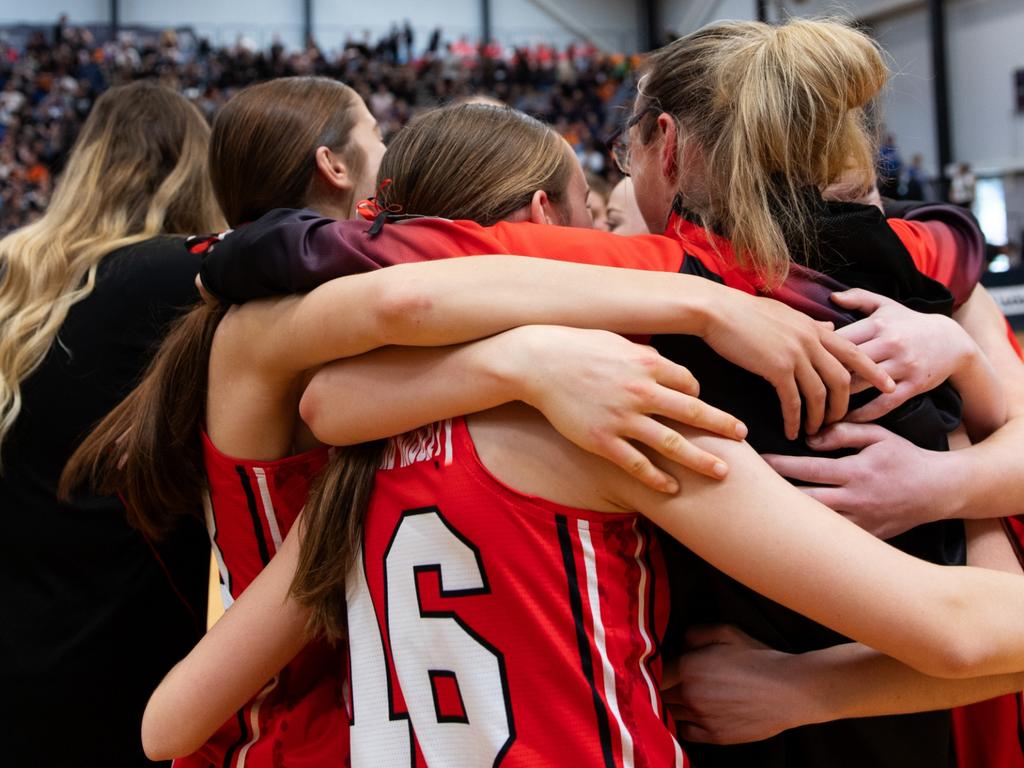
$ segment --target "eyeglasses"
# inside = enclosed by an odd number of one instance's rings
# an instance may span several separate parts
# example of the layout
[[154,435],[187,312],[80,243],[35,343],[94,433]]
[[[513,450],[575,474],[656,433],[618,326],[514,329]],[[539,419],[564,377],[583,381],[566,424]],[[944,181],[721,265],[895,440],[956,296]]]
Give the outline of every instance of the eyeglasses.
[[626,176],[630,176],[630,157],[629,130],[640,123],[648,114],[662,112],[659,108],[653,105],[649,105],[641,111],[632,115],[626,122],[623,127],[616,131],[607,141],[606,145],[620,171]]

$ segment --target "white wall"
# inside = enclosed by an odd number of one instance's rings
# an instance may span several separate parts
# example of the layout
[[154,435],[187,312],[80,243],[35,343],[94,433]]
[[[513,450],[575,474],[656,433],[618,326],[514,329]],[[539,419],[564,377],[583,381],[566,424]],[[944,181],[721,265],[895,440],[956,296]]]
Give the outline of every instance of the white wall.
[[710,22],[720,20],[748,20],[756,18],[756,0],[711,0],[711,2],[694,2],[690,0],[663,0],[661,8],[662,25],[667,29],[681,36],[689,33]]
[[[572,28],[590,33],[598,44],[609,50],[632,52],[637,49],[640,20],[639,4],[633,0],[540,0],[536,3],[525,0],[492,0],[492,24],[502,42],[511,43],[550,42],[563,45],[580,38]],[[568,28],[559,23],[559,17],[565,17],[570,23]],[[546,7],[553,8],[555,16],[544,11]]]
[[72,20],[82,23],[107,23],[109,19],[109,0],[0,0],[0,24],[5,24],[26,22],[51,24],[55,22],[61,13],[68,13]]
[[[231,44],[241,34],[259,46],[269,45],[276,36],[289,47],[301,45],[303,0],[121,0],[121,23],[158,26],[190,26],[217,45]],[[573,26],[589,31],[608,48],[633,51],[638,43],[639,13],[637,0],[492,0],[492,27],[495,37],[503,43],[551,42],[562,45],[577,39],[578,35],[555,17],[562,15]],[[446,39],[455,39],[463,35],[476,40],[481,30],[481,0],[391,0],[367,3],[354,0],[314,0],[314,25],[319,42],[330,49],[349,37],[360,37],[367,30],[374,39],[389,30],[393,22],[410,21],[416,33],[418,46],[424,45],[434,27],[441,26]],[[50,24],[65,10],[75,23],[109,22],[109,0],[0,0],[0,23],[27,22]],[[537,6],[554,6],[555,18]]]
[[224,0],[159,0],[121,0],[121,22],[126,25],[163,26],[192,26],[200,36],[208,37],[214,45],[228,45],[234,43],[239,36],[243,36],[259,47],[269,46],[277,36],[288,47],[298,47],[302,41],[302,0],[245,0],[238,2],[228,2]]

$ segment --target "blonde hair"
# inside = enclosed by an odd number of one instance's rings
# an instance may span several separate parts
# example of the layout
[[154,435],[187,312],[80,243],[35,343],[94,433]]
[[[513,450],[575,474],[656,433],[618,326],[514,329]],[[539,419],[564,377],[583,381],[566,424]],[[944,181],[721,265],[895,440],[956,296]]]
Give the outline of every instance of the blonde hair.
[[544,190],[555,206],[564,212],[565,196],[576,162],[567,144],[552,128],[525,114],[509,107],[475,103],[464,103],[429,110],[413,120],[395,136],[383,158],[378,174],[380,205],[407,213],[471,220],[485,226],[497,223],[530,203],[534,192]]
[[13,426],[21,410],[21,383],[41,364],[71,306],[88,296],[94,288],[99,263],[111,251],[165,233],[212,232],[223,224],[205,168],[209,129],[198,110],[179,94],[161,86],[142,82],[110,89],[98,98],[72,151],[45,216],[0,241],[0,446]]
[[[783,280],[789,267],[789,246],[809,247],[814,236],[813,214],[821,192],[841,177],[854,197],[865,194],[875,185],[874,141],[867,127],[864,108],[886,83],[887,69],[877,45],[864,34],[836,21],[795,19],[777,27],[757,22],[725,22],[712,25],[677,40],[651,55],[640,85],[635,114],[649,108],[670,114],[677,122],[679,190],[686,207],[700,218],[704,226],[727,235],[740,262],[752,268],[771,285]],[[650,141],[655,121],[651,113],[640,122],[641,140]],[[695,164],[700,168],[688,179]]]

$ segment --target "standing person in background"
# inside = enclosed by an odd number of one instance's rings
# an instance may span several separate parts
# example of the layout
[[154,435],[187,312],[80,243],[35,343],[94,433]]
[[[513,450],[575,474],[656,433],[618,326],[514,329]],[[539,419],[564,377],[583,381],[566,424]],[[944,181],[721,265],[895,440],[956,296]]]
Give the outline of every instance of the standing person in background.
[[80,135],[46,216],[0,240],[0,446],[0,514],[6,533],[0,546],[0,688],[4,693],[0,716],[6,764],[22,766],[145,766],[138,730],[148,691],[204,631],[208,544],[200,520],[184,520],[159,541],[147,539],[127,524],[123,505],[115,498],[80,494],[67,504],[58,502],[55,488],[66,459],[91,426],[123,398],[145,367],[167,324],[196,297],[193,281],[199,262],[173,234],[206,231],[223,225],[205,170],[209,130],[200,113],[179,94],[147,82],[111,89],[98,100]]
[[950,202],[968,209],[973,207],[976,190],[976,179],[968,163],[961,163],[958,167],[951,180],[950,193]]
[[903,197],[908,200],[925,200],[925,185],[927,180],[923,166],[923,157],[919,152],[912,156],[910,165],[907,167]]
[[883,196],[896,199],[900,197],[899,188],[902,170],[902,161],[893,135],[887,133],[884,138],[879,148],[877,165],[878,175],[878,187]]

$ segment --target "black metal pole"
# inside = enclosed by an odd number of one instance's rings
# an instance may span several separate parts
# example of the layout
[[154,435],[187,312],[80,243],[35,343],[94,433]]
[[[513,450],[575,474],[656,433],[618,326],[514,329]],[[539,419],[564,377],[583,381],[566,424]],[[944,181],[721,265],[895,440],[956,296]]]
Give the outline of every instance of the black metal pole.
[[486,47],[491,41],[492,37],[492,25],[491,0],[481,0],[481,44]]
[[949,186],[948,167],[952,161],[952,134],[949,101],[948,67],[944,0],[929,0],[929,23],[933,77],[933,91],[938,161],[938,179],[940,197],[946,200]]
[[116,40],[120,29],[120,0],[110,0],[109,9],[110,33],[112,40]]
[[768,16],[768,0],[756,0],[756,9],[757,19],[759,22],[766,23],[769,21]]
[[640,50],[652,50],[659,47],[664,43],[662,27],[658,14],[658,0],[640,0],[638,7],[640,14]]
[[313,0],[303,0],[303,34],[304,46],[308,47],[313,41]]

